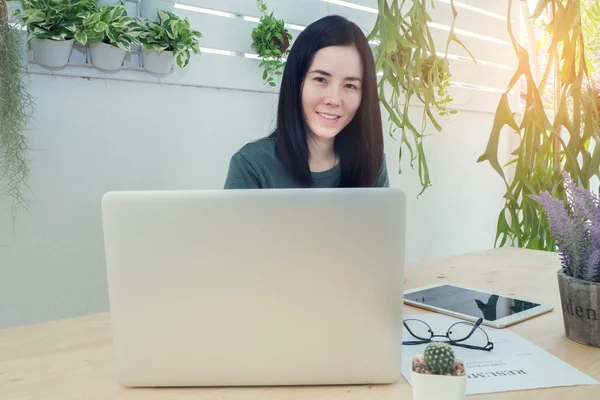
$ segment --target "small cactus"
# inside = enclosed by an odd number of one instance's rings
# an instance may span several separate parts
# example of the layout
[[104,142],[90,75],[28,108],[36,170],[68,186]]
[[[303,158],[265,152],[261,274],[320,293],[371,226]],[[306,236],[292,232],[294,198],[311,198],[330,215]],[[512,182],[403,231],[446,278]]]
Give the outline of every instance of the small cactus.
[[427,346],[424,352],[424,361],[426,369],[432,374],[443,375],[452,374],[454,370],[455,360],[454,350],[447,344],[439,342],[433,342]]

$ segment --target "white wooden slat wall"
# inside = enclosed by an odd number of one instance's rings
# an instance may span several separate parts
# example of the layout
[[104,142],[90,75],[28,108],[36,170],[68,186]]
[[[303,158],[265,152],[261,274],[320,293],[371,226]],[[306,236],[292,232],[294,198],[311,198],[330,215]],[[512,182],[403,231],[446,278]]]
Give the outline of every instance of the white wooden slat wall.
[[[252,57],[251,33],[260,15],[255,0],[179,0],[174,13],[189,19],[194,28],[202,32],[203,36],[200,42],[203,51],[201,55],[195,56],[185,70],[177,69],[168,77],[156,77],[136,68],[128,68],[109,75],[88,66],[78,66],[77,62],[62,71],[48,71],[34,63],[31,68],[36,73],[70,75],[171,84],[266,92],[277,92],[278,87],[272,88],[263,83],[258,65],[260,61]],[[517,60],[507,32],[506,15],[509,0],[456,0],[458,16],[455,26],[459,38],[467,46],[478,62],[474,63],[462,47],[453,42],[449,49],[453,87],[450,92],[455,101],[452,106],[457,109],[491,113],[495,111],[501,91],[505,89],[514,72]],[[291,26],[290,31],[295,38],[303,27],[328,14],[342,15],[355,22],[367,33],[373,28],[376,20],[377,0],[266,0],[265,2],[277,18],[282,18]],[[449,0],[434,0],[435,7],[431,11],[433,22],[431,30],[439,54],[445,51],[452,14]],[[518,38],[518,2],[514,2],[511,17],[514,21],[514,33]],[[519,99],[515,92],[510,100],[515,107]]]

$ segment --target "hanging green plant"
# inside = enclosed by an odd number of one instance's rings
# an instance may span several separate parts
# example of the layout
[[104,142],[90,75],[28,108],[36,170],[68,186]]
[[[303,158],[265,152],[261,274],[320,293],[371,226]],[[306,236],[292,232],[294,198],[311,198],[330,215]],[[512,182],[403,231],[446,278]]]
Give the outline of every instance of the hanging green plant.
[[282,71],[285,66],[285,58],[289,52],[290,43],[292,36],[285,27],[285,23],[282,19],[278,20],[273,16],[273,12],[267,15],[267,7],[262,0],[257,0],[259,10],[263,15],[258,24],[252,31],[252,49],[256,51],[261,60],[258,68],[263,68],[263,73],[262,78],[272,87],[276,86],[274,78],[282,74]]
[[[582,23],[581,0],[539,0],[532,18],[535,22],[547,10],[549,42],[547,62],[539,83],[534,81],[527,51],[512,34],[511,21],[508,17],[508,31],[519,61],[518,67],[499,103],[487,146],[477,162],[487,161],[501,177],[506,186],[505,203],[498,216],[495,246],[509,245],[551,251],[555,250],[555,242],[539,204],[530,197],[546,191],[553,197],[566,202],[562,172],[566,171],[576,185],[586,189],[590,189],[590,180],[595,176],[600,178],[600,122],[597,99],[588,69],[589,62]],[[498,148],[501,132],[507,126],[513,129],[521,141],[512,154],[512,158],[506,165],[501,165],[498,156]],[[508,94],[522,77],[526,80],[526,92],[524,109],[519,122],[514,118],[517,111],[510,108]],[[548,91],[553,92],[554,106],[550,111],[544,105],[544,94]],[[514,168],[512,176],[507,177],[503,168],[510,165]],[[557,79],[553,82],[549,81],[551,72]],[[509,0],[509,10],[513,3]]]
[[[375,48],[376,69],[383,74],[379,81],[379,98],[389,115],[390,127],[389,133],[393,137],[396,130],[401,130],[401,142],[399,148],[399,158],[402,159],[404,145],[410,153],[410,166],[416,158],[422,189],[420,195],[431,185],[427,160],[423,144],[428,119],[439,133],[441,128],[434,115],[434,109],[441,117],[456,113],[447,106],[453,101],[448,92],[451,76],[447,59],[449,44],[454,41],[469,51],[457,37],[454,32],[454,25],[458,14],[451,0],[453,19],[446,48],[446,57],[439,57],[428,24],[432,20],[427,9],[435,7],[433,0],[414,0],[409,8],[405,1],[391,0],[378,0],[378,20],[368,36],[369,41],[379,41]],[[412,122],[409,117],[409,108],[415,99],[424,105],[421,127]],[[390,92],[386,91],[386,85],[390,87]]]
[[8,8],[5,0],[0,0],[0,179],[6,182],[4,193],[12,199],[11,206],[14,214],[18,207],[29,208],[29,203],[22,191],[26,184],[29,173],[29,169],[27,161],[28,141],[22,133],[32,115],[33,109],[33,97],[28,93],[25,78],[27,74],[27,64],[23,55],[22,44],[22,34],[19,29],[9,24],[8,13]]

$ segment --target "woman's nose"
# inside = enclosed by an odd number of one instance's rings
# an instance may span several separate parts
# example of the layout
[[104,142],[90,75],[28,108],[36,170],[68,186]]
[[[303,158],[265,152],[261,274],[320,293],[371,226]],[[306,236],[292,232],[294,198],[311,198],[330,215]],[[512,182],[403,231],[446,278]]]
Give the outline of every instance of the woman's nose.
[[333,106],[339,106],[341,103],[341,94],[339,90],[339,89],[333,87],[329,87],[326,92],[325,95],[325,104]]

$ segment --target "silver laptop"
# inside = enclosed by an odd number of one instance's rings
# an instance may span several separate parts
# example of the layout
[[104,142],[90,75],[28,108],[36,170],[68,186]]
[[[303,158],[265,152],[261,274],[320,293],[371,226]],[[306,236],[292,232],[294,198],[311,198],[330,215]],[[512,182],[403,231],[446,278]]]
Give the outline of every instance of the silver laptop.
[[115,361],[115,377],[124,386],[241,386],[361,384],[393,383],[401,377],[401,354],[404,274],[406,199],[401,190],[389,188],[363,189],[297,189],[109,192],[101,201]]

